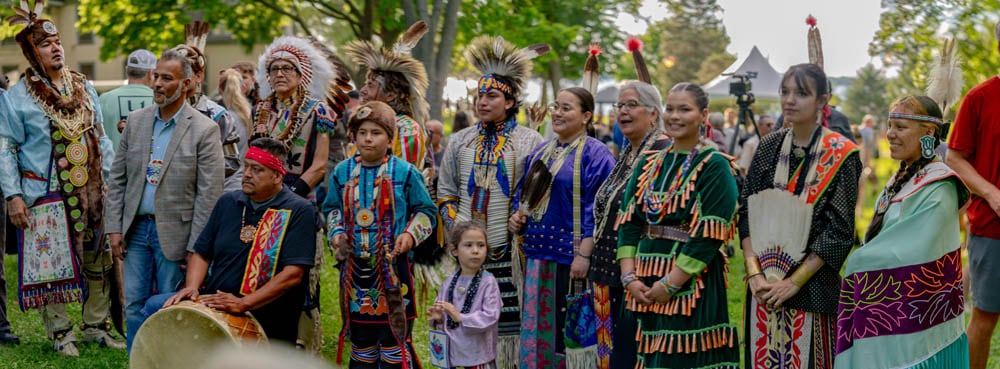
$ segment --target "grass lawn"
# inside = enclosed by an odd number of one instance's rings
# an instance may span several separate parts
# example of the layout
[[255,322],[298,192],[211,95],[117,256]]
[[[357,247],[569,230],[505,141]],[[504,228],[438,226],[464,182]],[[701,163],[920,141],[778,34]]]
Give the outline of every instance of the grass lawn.
[[[22,312],[17,307],[16,289],[17,281],[17,256],[7,256],[5,261],[8,290],[8,313],[15,333],[21,337],[21,346],[0,346],[0,367],[5,369],[78,368],[127,368],[127,357],[124,351],[115,351],[84,345],[80,346],[81,358],[67,358],[59,356],[52,350],[50,341],[46,339],[40,316],[36,311]],[[325,338],[322,354],[332,363],[336,355],[337,345],[337,335],[341,326],[337,294],[338,276],[335,269],[328,267],[323,270],[324,292],[322,297],[324,334]],[[728,299],[731,322],[740,322],[743,316],[744,284],[744,269],[741,252],[737,251],[737,255],[730,261]],[[878,166],[879,188],[867,188],[864,201],[857,225],[860,233],[866,228],[873,212],[872,208],[881,185],[896,171],[897,164],[887,157],[888,148],[883,148],[883,154]],[[417,320],[413,331],[417,354],[423,359],[425,368],[429,367],[425,360],[428,354],[426,320],[422,313],[427,303],[421,303],[421,318]],[[1000,330],[993,338],[989,367],[1000,367]],[[69,309],[70,316],[78,325],[80,314],[79,304],[70,304]],[[428,292],[430,298],[436,295],[436,289]],[[345,364],[349,349],[345,348]]]

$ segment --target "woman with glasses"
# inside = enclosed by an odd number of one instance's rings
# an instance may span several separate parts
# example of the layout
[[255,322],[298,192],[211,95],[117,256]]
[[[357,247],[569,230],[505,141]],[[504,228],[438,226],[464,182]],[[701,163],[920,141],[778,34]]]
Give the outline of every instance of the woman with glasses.
[[[524,170],[526,174],[519,185],[513,203],[516,211],[509,219],[510,232],[523,235],[522,249],[526,258],[521,333],[521,368],[560,368],[564,366],[565,352],[563,329],[571,280],[582,281],[587,278],[594,245],[592,233],[594,229],[593,201],[601,185],[614,166],[614,159],[609,149],[600,141],[587,135],[586,129],[594,117],[594,98],[585,88],[571,87],[560,91],[550,108],[552,116],[552,128],[557,137],[542,143],[526,160]],[[552,173],[549,181],[545,176],[535,176],[540,172]]]
[[[615,106],[619,120],[618,124],[625,135],[626,142],[609,176],[599,188],[594,201],[594,248],[590,262],[589,277],[593,283],[597,311],[611,312],[600,322],[599,327],[610,327],[611,345],[610,362],[616,363],[616,367],[633,368],[636,356],[634,321],[620,321],[620,317],[624,290],[619,278],[620,268],[617,261],[618,233],[615,226],[618,211],[623,198],[625,186],[643,153],[660,150],[668,146],[671,141],[662,131],[662,120],[661,95],[654,86],[640,81],[629,81],[620,86],[618,101]],[[599,352],[602,339],[599,333]]]
[[670,90],[664,107],[663,120],[666,132],[674,141],[665,149],[646,156],[637,164],[626,187],[619,217],[618,259],[621,267],[621,283],[626,288],[625,309],[621,321],[635,321],[638,330],[632,337],[636,346],[637,368],[740,368],[737,328],[729,322],[726,289],[726,258],[719,248],[734,234],[736,209],[739,195],[735,178],[735,165],[705,137],[708,98],[703,89],[692,83],[679,83]]
[[260,58],[258,71],[265,75],[257,75],[264,98],[257,101],[254,110],[254,127],[253,138],[264,136],[276,139],[287,145],[290,151],[285,164],[287,173],[283,181],[294,192],[303,197],[309,197],[314,187],[322,181],[325,174],[329,148],[329,135],[335,124],[335,113],[327,107],[323,100],[327,82],[334,73],[330,64],[308,40],[294,37],[280,37],[274,41]]
[[[792,66],[783,76],[780,89],[780,100],[787,127],[763,137],[751,162],[741,198],[739,227],[747,274],[748,293],[744,318],[746,350],[745,368],[832,368],[837,329],[836,315],[841,283],[839,272],[855,240],[855,208],[858,193],[857,186],[862,167],[857,146],[846,137],[825,127],[824,112],[830,97],[826,75],[818,65],[809,63]],[[757,235],[752,234],[750,225],[759,216],[767,221],[795,223],[782,217],[789,209],[777,208],[752,212],[748,208],[752,196],[771,188],[788,192],[796,203],[811,209],[811,223],[797,229],[786,227],[781,231],[807,233],[805,245],[784,245],[783,251],[800,249],[803,256],[774,249],[760,248],[762,255],[755,254],[754,243],[786,237],[773,232]],[[762,265],[785,265],[774,268],[780,275],[770,282],[762,270]],[[772,191],[768,195],[785,193]]]

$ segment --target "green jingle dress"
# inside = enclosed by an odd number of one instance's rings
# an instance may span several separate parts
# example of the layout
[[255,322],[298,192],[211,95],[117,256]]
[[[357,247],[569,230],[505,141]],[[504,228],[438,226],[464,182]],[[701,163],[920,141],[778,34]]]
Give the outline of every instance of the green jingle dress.
[[[731,160],[710,144],[700,145],[690,152],[673,153],[670,147],[662,151],[647,153],[645,160],[640,160],[627,186],[619,218],[619,240],[618,259],[635,258],[637,278],[649,287],[675,267],[693,276],[666,304],[642,305],[627,291],[623,319],[635,319],[637,326],[637,369],[670,368],[739,368],[739,354],[737,328],[729,322],[726,287],[727,260],[719,247],[732,237],[739,194]],[[663,236],[667,229],[671,230],[670,239]]]

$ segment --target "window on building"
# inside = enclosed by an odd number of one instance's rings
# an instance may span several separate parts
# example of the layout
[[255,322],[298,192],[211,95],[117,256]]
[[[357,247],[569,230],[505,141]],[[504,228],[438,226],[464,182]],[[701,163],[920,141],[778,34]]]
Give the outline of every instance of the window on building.
[[79,72],[85,75],[87,79],[92,81],[96,80],[96,70],[95,63],[91,62],[85,62],[79,64]]
[[91,32],[89,33],[78,33],[78,44],[81,45],[93,45],[95,42],[95,34]]

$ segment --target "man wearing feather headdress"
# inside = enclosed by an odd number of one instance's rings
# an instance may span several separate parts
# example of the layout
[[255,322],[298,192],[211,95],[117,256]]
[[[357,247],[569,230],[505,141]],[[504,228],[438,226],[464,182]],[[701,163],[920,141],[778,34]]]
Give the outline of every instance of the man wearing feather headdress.
[[25,27],[14,37],[30,65],[23,78],[0,101],[0,139],[0,186],[6,196],[8,215],[21,232],[21,272],[18,295],[22,309],[38,308],[55,351],[68,356],[79,356],[75,335],[64,304],[83,300],[83,324],[85,340],[120,349],[125,345],[108,334],[109,290],[103,283],[110,278],[112,262],[100,235],[103,206],[102,189],[114,150],[111,142],[103,132],[101,111],[95,90],[82,74],[69,70],[56,26],[51,20],[40,18],[45,2],[37,0],[32,8],[23,0],[7,22]]
[[361,102],[380,101],[390,105],[396,113],[397,134],[393,147],[393,154],[423,170],[428,152],[427,134],[423,126],[428,118],[428,105],[425,99],[428,80],[424,65],[410,55],[412,49],[428,31],[427,24],[421,20],[408,29],[390,49],[381,49],[367,41],[352,41],[346,46],[345,50],[355,63],[365,66],[368,70],[365,83],[360,90]]
[[[992,334],[1000,316],[1000,294],[994,285],[1000,278],[1000,269],[996,266],[1000,257],[1000,178],[1000,147],[995,140],[1000,132],[1000,105],[996,102],[1000,93],[1000,77],[994,76],[970,90],[964,98],[955,121],[955,129],[949,138],[946,162],[966,182],[973,194],[971,204],[967,210],[970,226],[970,235],[968,241],[969,258],[972,278],[971,287],[975,294],[972,315],[968,328],[971,368],[985,368],[989,355]],[[993,30],[1000,50],[1000,22]]]
[[541,134],[517,123],[516,114],[521,102],[520,98],[532,67],[531,59],[549,50],[547,45],[535,45],[520,49],[500,37],[480,36],[473,40],[466,55],[472,65],[483,73],[478,84],[476,107],[480,121],[474,126],[453,133],[440,168],[438,188],[438,203],[442,220],[449,228],[454,222],[477,220],[487,225],[487,237],[491,250],[484,267],[498,279],[504,306],[500,318],[497,363],[500,368],[516,368],[519,357],[520,312],[516,278],[520,280],[522,272],[513,269],[521,261],[516,249],[511,247],[507,221],[511,214],[514,188],[524,175],[525,160],[542,141]]

